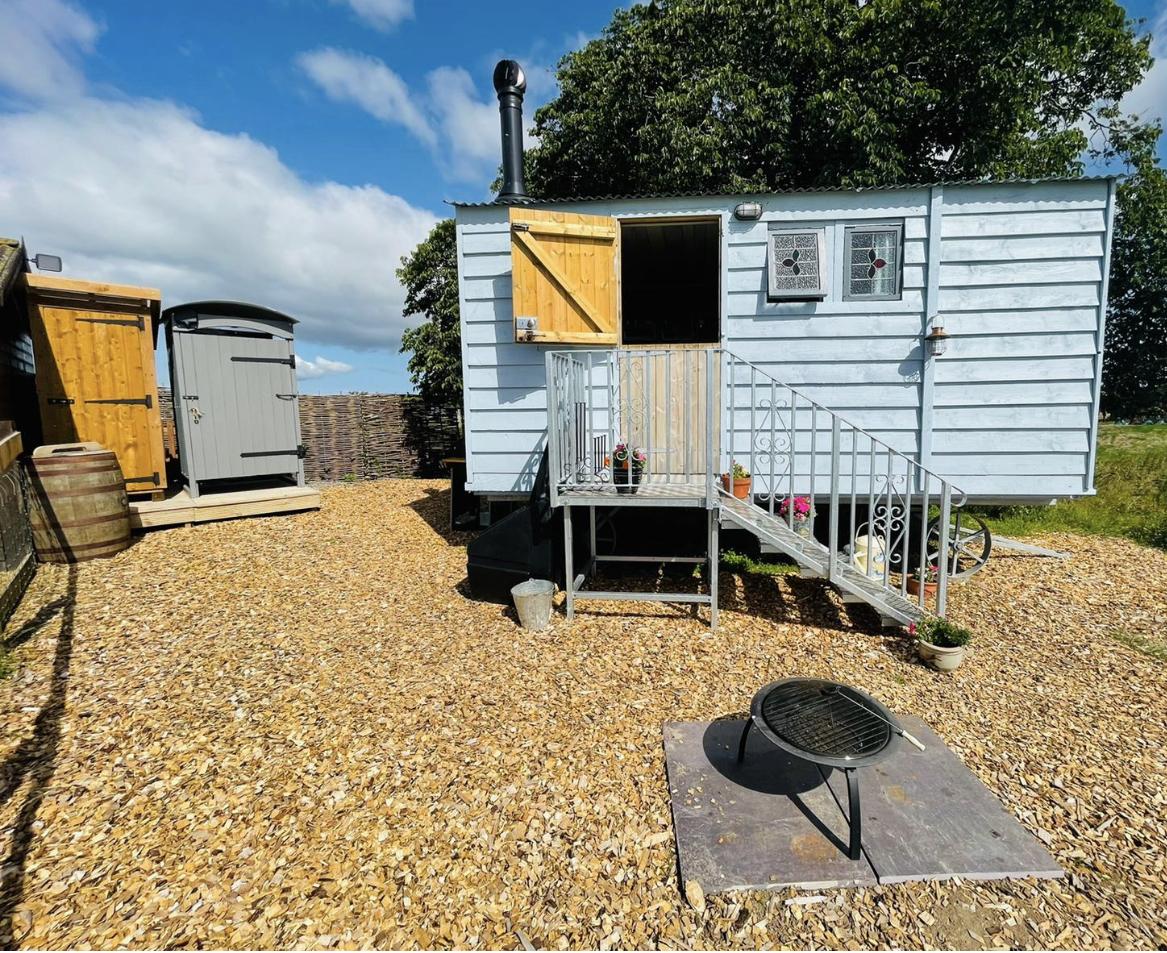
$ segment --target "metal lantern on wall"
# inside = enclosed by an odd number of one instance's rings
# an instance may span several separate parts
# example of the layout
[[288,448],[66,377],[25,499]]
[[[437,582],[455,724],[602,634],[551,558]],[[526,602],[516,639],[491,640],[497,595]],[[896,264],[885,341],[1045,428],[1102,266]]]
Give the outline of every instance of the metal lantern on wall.
[[942,321],[938,318],[934,320],[932,328],[930,332],[925,338],[928,348],[928,355],[931,357],[937,357],[942,355],[946,352],[949,338],[950,337],[945,329]]

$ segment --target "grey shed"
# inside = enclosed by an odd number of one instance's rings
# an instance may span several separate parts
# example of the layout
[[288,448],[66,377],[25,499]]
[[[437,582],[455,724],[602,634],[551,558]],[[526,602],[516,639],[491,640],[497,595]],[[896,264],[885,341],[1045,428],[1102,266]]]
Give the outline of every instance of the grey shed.
[[226,301],[203,301],[167,308],[162,315],[167,339],[180,465],[192,497],[197,497],[210,481],[249,481],[282,478],[303,486],[304,476],[293,343],[295,319],[258,305]]

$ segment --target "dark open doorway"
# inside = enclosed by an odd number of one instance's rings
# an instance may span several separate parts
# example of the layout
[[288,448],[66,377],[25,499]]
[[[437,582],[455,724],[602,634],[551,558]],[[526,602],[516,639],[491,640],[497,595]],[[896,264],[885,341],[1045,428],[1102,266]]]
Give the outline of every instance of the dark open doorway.
[[719,344],[720,260],[719,222],[715,220],[689,220],[673,222],[623,222],[621,230],[621,288],[622,342],[626,344],[668,345],[673,344]]

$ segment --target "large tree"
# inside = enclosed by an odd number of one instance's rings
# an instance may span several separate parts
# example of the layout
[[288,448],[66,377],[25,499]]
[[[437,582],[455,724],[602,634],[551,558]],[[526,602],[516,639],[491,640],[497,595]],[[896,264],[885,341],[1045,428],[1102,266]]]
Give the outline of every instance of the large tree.
[[1065,175],[1080,172],[1091,151],[1110,162],[1136,164],[1141,178],[1121,189],[1122,227],[1114,249],[1112,322],[1116,342],[1124,327],[1136,332],[1160,293],[1151,277],[1167,238],[1143,203],[1163,178],[1152,157],[1159,129],[1123,118],[1115,105],[1150,68],[1149,43],[1114,0],[867,0],[661,0],[617,11],[601,36],[561,60],[557,72],[559,94],[534,114],[539,143],[526,154],[531,194],[546,197],[631,192],[747,191],[819,185],[864,186],[988,177]]
[[413,383],[424,399],[439,403],[461,401],[462,377],[455,229],[452,218],[439,221],[409,256],[403,257],[396,273],[406,292],[404,316],[419,315],[425,320],[403,332],[401,351],[410,353],[408,368]]
[[551,197],[629,191],[714,190],[731,192],[815,185],[858,186],[964,178],[1059,175],[1080,169],[1095,106],[1114,102],[1135,85],[1149,66],[1148,40],[1138,38],[1122,7],[1112,0],[961,0],[665,0],[616,12],[602,36],[561,60],[558,70],[559,95],[534,116],[539,145],[528,153],[533,194]]
[[1113,239],[1102,400],[1103,411],[1123,419],[1161,419],[1167,416],[1167,174],[1154,160],[1160,129],[1156,126],[1131,126],[1118,121],[1109,136],[1112,152],[1125,162],[1129,174],[1119,187],[1119,224]]

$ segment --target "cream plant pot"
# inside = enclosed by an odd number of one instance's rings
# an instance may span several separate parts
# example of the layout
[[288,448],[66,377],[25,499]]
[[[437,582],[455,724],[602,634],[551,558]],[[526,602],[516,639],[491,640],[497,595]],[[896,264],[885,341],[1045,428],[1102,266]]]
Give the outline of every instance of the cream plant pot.
[[967,651],[967,646],[949,647],[942,647],[918,639],[917,646],[919,656],[935,669],[941,671],[952,671],[958,668],[963,661]]

